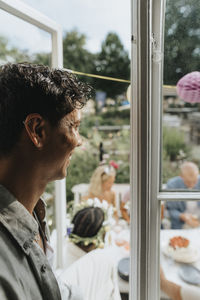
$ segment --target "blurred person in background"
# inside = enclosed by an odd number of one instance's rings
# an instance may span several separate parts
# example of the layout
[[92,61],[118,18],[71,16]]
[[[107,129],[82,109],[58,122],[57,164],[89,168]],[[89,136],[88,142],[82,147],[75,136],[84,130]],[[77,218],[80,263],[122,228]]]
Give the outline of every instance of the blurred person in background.
[[[83,204],[83,208],[82,208],[76,212],[71,221],[72,229],[69,234],[69,238],[67,248],[67,267],[79,258],[89,252],[95,249],[104,247],[104,240],[106,229],[103,224],[105,219],[104,212],[100,207],[94,207],[86,205],[85,208]],[[82,207],[82,202],[77,205]]]
[[[108,207],[108,203],[105,201],[101,202],[97,199],[89,199],[74,206],[71,216],[71,224],[68,230],[67,252],[66,259],[65,271],[60,274],[61,279],[68,284],[74,284],[80,286],[85,300],[101,300],[105,299],[112,300],[121,300],[120,296],[118,284],[117,269],[116,260],[112,253],[104,249],[105,236],[107,231],[109,230],[109,221],[112,217],[113,209]],[[71,268],[74,271],[71,273]]]
[[114,191],[112,189],[113,183],[114,185],[116,175],[116,171],[114,167],[111,165],[100,165],[102,166],[97,167],[93,173],[91,177],[87,195],[83,197],[83,200],[92,199],[96,197],[97,198],[101,201],[105,200],[106,202],[107,200],[108,204],[113,206],[114,210],[114,216],[117,221],[118,219],[118,214],[116,204],[116,195]]
[[[166,201],[166,208],[168,212],[171,223],[171,229],[180,229],[184,227],[192,227],[192,228],[200,226],[199,220],[200,212],[200,201],[187,201],[189,202],[181,201]],[[175,177],[170,179],[167,183],[166,190],[183,190],[187,189],[196,190],[200,190],[200,181],[199,170],[196,164],[192,162],[186,162],[181,165],[180,170],[180,176]]]
[[180,286],[180,285],[168,280],[165,276],[161,266],[160,271],[160,287],[163,292],[170,297],[171,300],[199,300],[200,298],[200,289],[199,287],[191,286]]

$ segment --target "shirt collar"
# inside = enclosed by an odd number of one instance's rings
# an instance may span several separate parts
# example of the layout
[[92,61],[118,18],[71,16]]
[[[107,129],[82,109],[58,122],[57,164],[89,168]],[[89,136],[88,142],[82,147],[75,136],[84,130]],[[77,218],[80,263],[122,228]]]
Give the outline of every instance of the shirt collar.
[[86,253],[85,251],[72,242],[70,241],[68,241],[67,248],[68,251],[72,253],[75,258],[76,256],[76,259],[78,259],[85,255]]
[[[29,253],[30,247],[33,242],[36,238],[39,232],[38,224],[34,218],[22,204],[7,190],[4,186],[0,185],[0,221],[3,225],[10,233],[13,237],[27,254]],[[41,207],[42,207],[42,200],[39,200],[36,206],[40,211],[41,217],[39,214],[40,221],[43,215]]]

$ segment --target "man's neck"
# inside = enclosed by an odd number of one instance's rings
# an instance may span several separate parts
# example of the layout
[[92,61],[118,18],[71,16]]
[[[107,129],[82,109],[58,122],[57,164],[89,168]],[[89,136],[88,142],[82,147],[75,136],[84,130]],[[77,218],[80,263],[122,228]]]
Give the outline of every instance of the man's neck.
[[36,168],[31,168],[28,170],[23,168],[22,163],[21,166],[17,163],[12,164],[8,161],[4,160],[5,161],[0,161],[1,166],[0,173],[0,183],[5,186],[26,209],[32,214],[35,207],[41,195],[44,191],[47,183],[41,179],[41,174],[36,173]]

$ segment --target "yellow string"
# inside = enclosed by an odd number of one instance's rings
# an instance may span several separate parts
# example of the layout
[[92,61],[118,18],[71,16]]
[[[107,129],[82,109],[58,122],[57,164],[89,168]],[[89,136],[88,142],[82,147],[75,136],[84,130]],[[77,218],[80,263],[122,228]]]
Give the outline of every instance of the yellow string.
[[[89,77],[97,78],[101,79],[114,81],[121,82],[131,83],[131,81],[129,80],[127,80],[116,78],[105,76],[98,75],[86,73],[72,70],[68,69],[65,69],[68,71],[75,74],[80,75],[86,76]],[[175,88],[175,86],[169,85],[163,85],[163,87],[168,88]]]
[[130,83],[130,80],[127,80],[115,78],[104,76],[92,74],[81,72],[72,70],[66,69],[68,71],[75,74],[79,75],[83,75],[88,77],[92,77],[102,79],[115,81],[122,82]]

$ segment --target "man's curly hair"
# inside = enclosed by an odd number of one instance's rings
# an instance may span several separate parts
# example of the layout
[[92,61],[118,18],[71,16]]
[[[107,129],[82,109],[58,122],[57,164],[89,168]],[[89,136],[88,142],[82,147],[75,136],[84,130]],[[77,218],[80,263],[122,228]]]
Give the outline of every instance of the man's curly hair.
[[46,66],[27,63],[11,64],[10,63],[0,67],[0,154],[4,155],[9,154],[18,141],[23,128],[23,122],[30,113],[38,113],[50,122],[51,126],[56,126],[63,117],[72,111],[77,108],[81,109],[85,104],[92,89],[87,85],[77,80],[77,78],[72,74],[64,70],[56,69],[51,69]]

